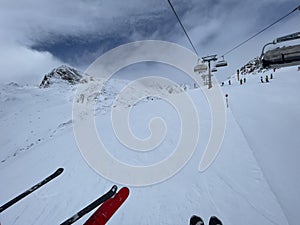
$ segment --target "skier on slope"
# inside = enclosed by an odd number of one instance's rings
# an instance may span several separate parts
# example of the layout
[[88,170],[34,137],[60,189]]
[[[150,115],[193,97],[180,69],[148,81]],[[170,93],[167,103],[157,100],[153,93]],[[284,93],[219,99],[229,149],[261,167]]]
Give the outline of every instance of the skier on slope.
[[267,84],[269,81],[268,75],[266,75],[265,79]]
[[227,109],[229,106],[228,94],[225,94],[226,103]]

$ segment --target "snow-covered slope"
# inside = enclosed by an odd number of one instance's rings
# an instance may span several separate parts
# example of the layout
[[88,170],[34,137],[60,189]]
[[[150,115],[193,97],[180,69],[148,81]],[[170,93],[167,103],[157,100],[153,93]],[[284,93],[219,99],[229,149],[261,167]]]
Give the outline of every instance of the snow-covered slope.
[[[299,189],[299,167],[296,161],[299,156],[300,143],[296,136],[299,132],[299,95],[300,75],[293,67],[276,71],[274,80],[267,84],[259,84],[260,75],[247,77],[247,83],[241,86],[234,82],[231,86],[224,86],[224,92],[229,93],[229,107],[227,111],[227,127],[221,151],[214,163],[203,173],[197,172],[198,165],[209,137],[211,116],[207,102],[200,89],[188,90],[197,108],[201,126],[199,143],[193,157],[179,173],[164,182],[154,185],[142,187],[130,187],[131,193],[127,201],[107,224],[171,224],[188,224],[189,217],[195,213],[207,220],[212,215],[217,215],[227,224],[289,224],[296,225],[300,215],[294,214],[300,201],[297,194]],[[59,224],[108,190],[114,184],[95,173],[86,163],[77,147],[72,128],[72,103],[76,87],[71,87],[65,83],[57,83],[46,89],[27,86],[0,85],[0,146],[0,176],[1,184],[0,201],[1,205],[37,182],[61,166],[66,169],[62,175],[1,214],[1,224]],[[120,144],[114,135],[110,117],[110,106],[115,95],[128,81],[112,80],[101,94],[96,109],[96,119],[98,132],[110,150],[112,155],[125,162],[140,165],[152,163],[163,159],[170,154],[176,145],[180,129],[178,116],[174,108],[158,98],[145,99],[133,108],[130,122],[133,132],[142,137],[149,135],[147,128],[148,120],[158,115],[164,118],[168,128],[166,138],[160,146],[152,152],[138,153],[130,151]],[[80,220],[75,224],[83,224],[90,214]],[[173,95],[180,95],[181,91],[173,91]]]
[[[225,86],[224,89],[229,95],[230,107],[257,160],[268,182],[276,196],[290,224],[298,224],[300,219],[299,214],[299,208],[300,198],[299,194],[300,186],[299,163],[300,153],[300,141],[299,137],[300,131],[300,93],[299,89],[300,81],[300,71],[294,66],[289,68],[283,68],[274,72],[271,70],[263,74],[248,75],[246,84],[241,85],[237,82],[233,82],[233,87]],[[274,79],[271,79],[269,83],[261,83],[260,78],[267,76],[270,78],[272,72]]]

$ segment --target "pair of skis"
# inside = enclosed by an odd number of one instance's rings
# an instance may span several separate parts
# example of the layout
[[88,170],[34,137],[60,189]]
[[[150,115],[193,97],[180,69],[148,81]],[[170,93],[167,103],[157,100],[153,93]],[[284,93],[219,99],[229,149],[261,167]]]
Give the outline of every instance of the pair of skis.
[[[125,201],[129,195],[129,189],[125,187],[121,188],[122,189],[117,193],[117,187],[115,184],[109,191],[84,208],[68,219],[60,225],[69,225],[73,223],[100,205],[100,206],[88,220],[83,225],[104,225],[112,216]],[[8,208],[28,195],[60,175],[64,170],[63,168],[59,168],[52,174],[40,182],[24,192],[0,207],[0,213]],[[203,219],[195,215],[190,218],[190,225],[204,225]],[[209,221],[209,225],[222,225],[222,223],[216,216],[212,216]]]
[[112,216],[125,201],[129,195],[129,189],[126,187],[121,188],[119,192],[117,192],[117,187],[115,184],[108,192],[87,206],[65,221],[65,222],[61,223],[61,225],[69,225],[73,223],[79,219],[83,216],[88,213],[101,204],[101,205],[84,224],[85,225],[104,225]]
[[[124,187],[117,193],[117,187],[115,184],[109,191],[81,210],[73,216],[60,225],[65,225],[72,224],[83,216],[91,211],[100,205],[101,205],[95,212],[88,220],[84,225],[100,225],[105,224],[123,203],[129,195],[129,188]],[[0,213],[2,212],[36,190],[52,180],[61,174],[64,170],[63,168],[59,168],[52,174],[37,184],[27,190],[21,194],[11,200],[0,207]]]

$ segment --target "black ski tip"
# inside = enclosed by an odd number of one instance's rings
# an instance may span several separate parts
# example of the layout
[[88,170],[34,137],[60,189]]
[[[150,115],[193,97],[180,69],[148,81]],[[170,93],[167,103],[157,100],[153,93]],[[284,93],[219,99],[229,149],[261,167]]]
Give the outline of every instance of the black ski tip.
[[113,185],[113,187],[111,189],[112,192],[115,193],[117,192],[118,187],[115,185]]
[[59,175],[60,174],[64,171],[64,168],[58,168],[55,173],[55,174]]
[[197,216],[198,215],[193,215],[192,217],[191,215],[190,221],[190,225],[204,225],[204,223],[201,217]]
[[209,221],[209,225],[222,225],[222,223],[220,219],[219,219],[215,216],[211,216]]

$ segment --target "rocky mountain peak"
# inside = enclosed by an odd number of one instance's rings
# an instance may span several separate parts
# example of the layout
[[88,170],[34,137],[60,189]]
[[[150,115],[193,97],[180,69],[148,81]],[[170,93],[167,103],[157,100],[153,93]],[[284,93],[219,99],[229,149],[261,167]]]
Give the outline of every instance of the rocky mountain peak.
[[49,73],[45,75],[39,86],[41,88],[46,88],[50,86],[55,83],[61,82],[62,81],[66,82],[71,85],[74,85],[79,83],[83,76],[80,72],[73,68],[65,65],[62,65],[61,67],[55,68]]

